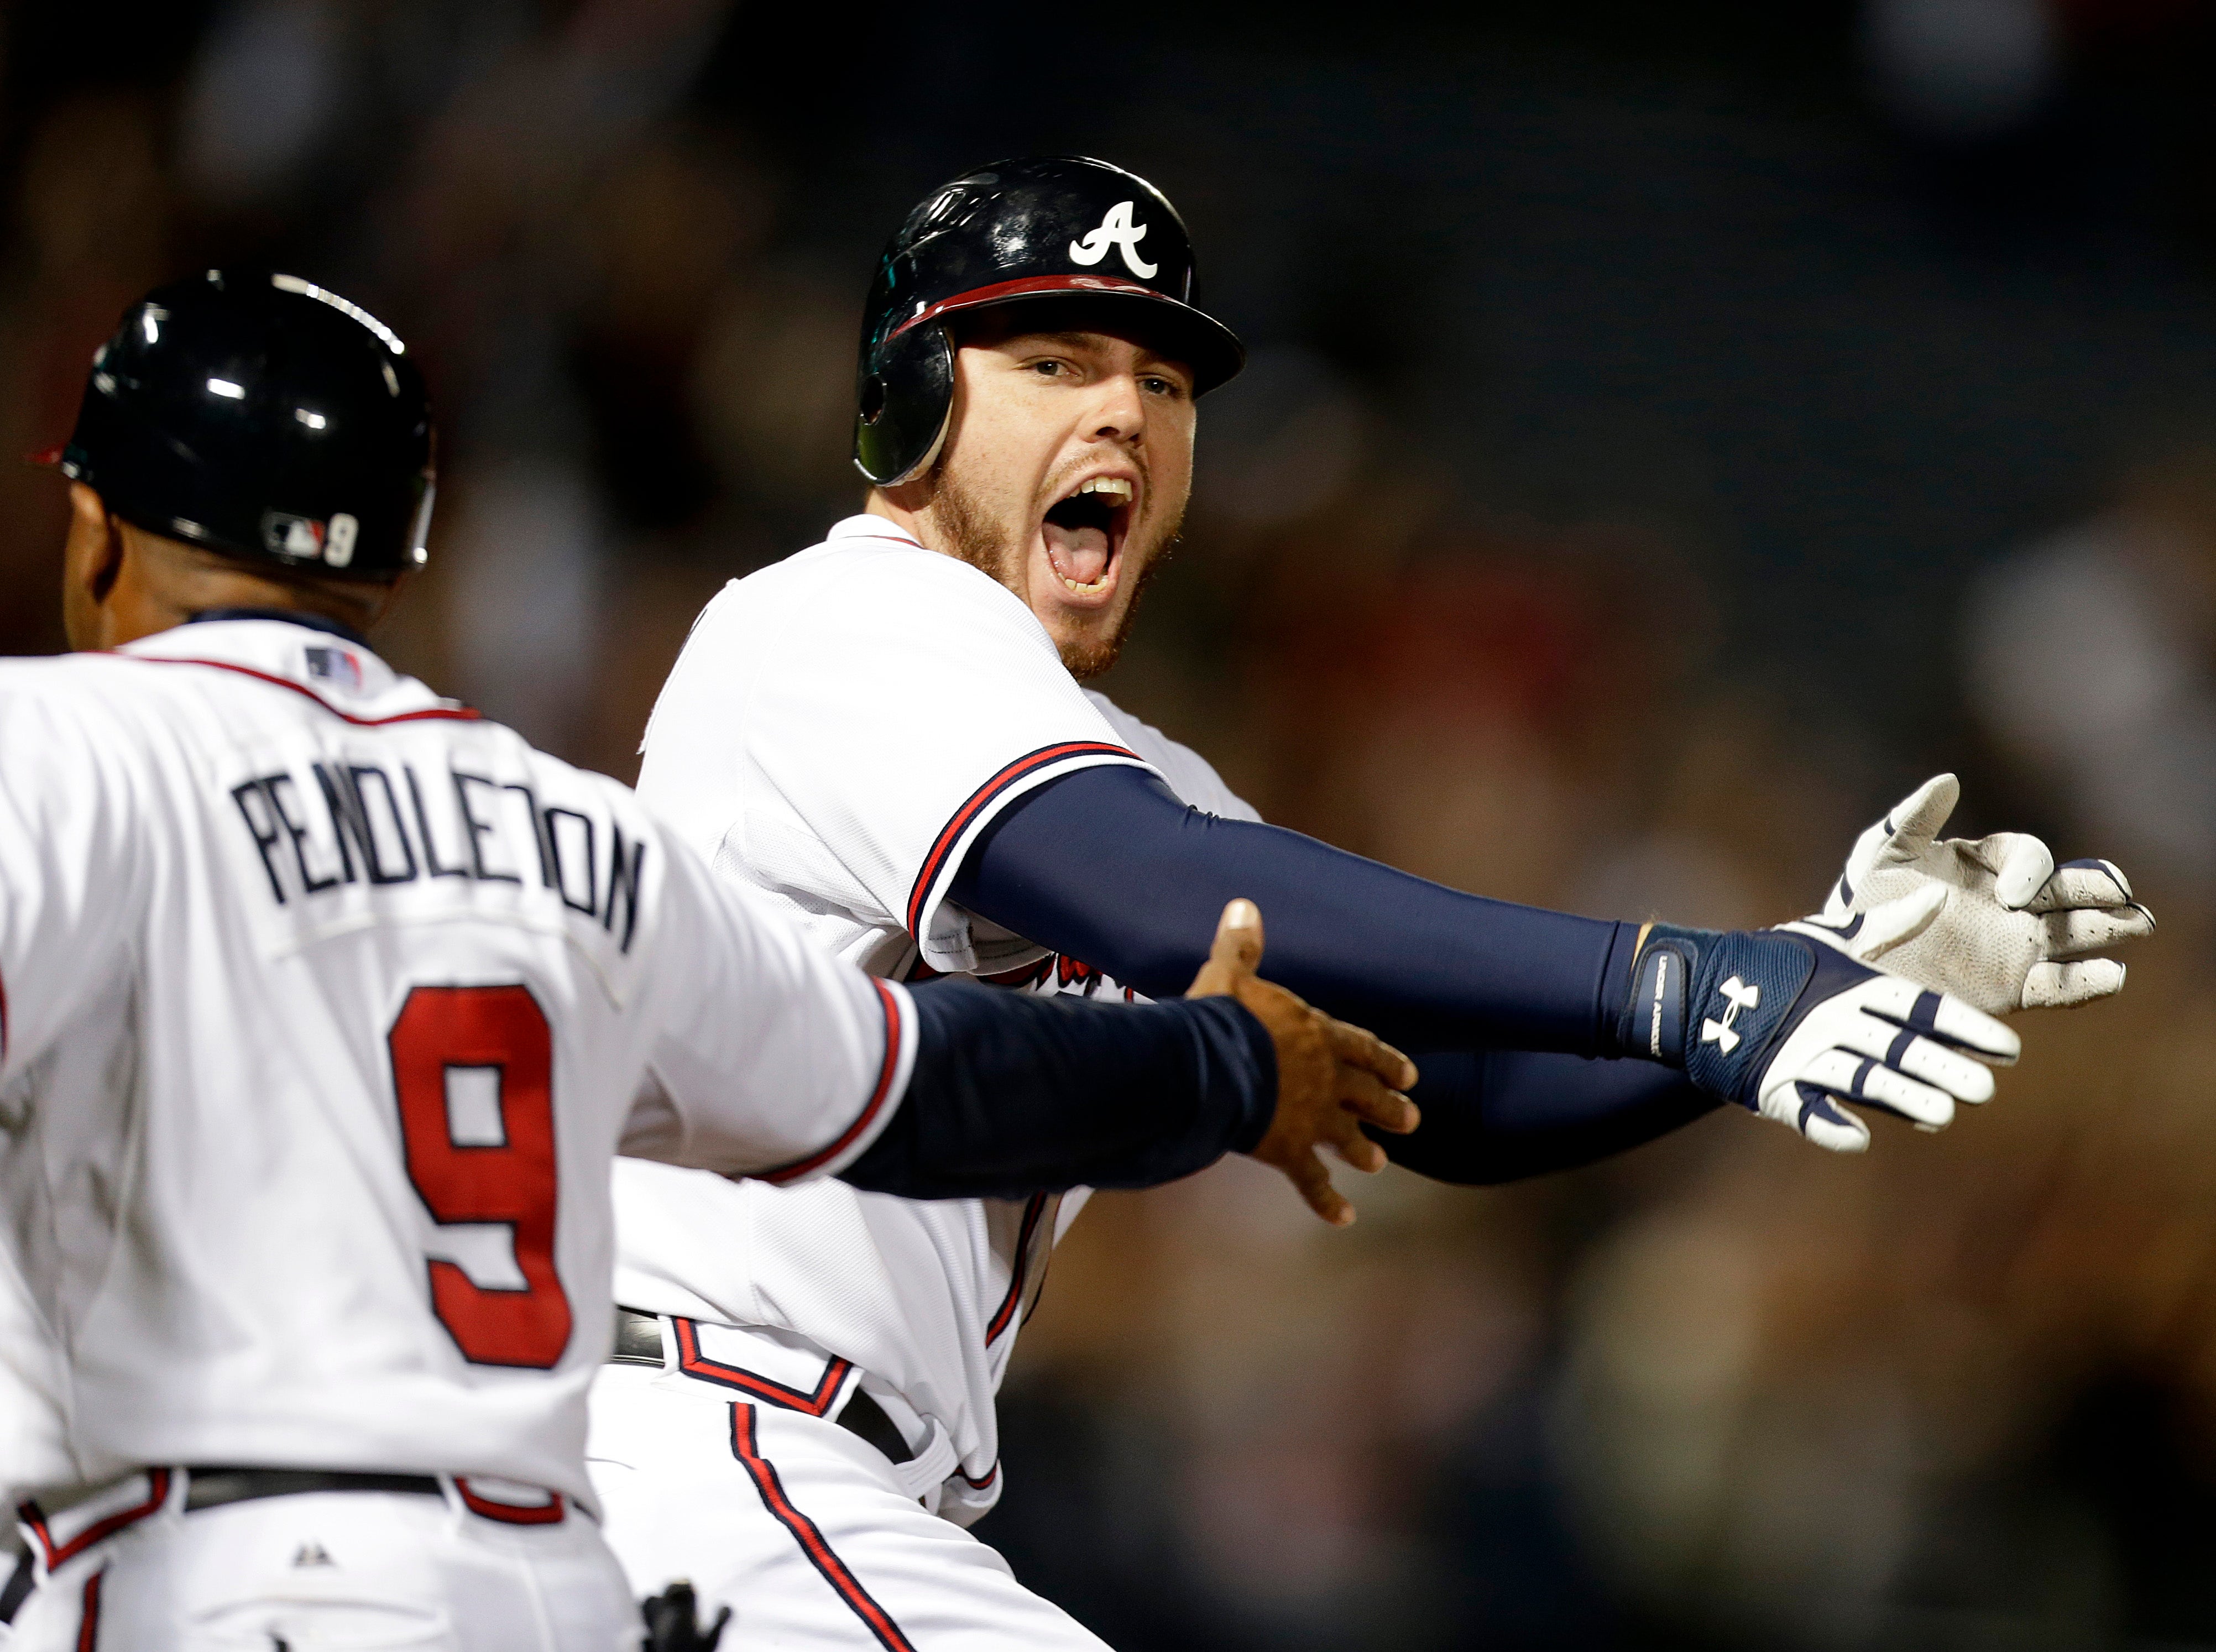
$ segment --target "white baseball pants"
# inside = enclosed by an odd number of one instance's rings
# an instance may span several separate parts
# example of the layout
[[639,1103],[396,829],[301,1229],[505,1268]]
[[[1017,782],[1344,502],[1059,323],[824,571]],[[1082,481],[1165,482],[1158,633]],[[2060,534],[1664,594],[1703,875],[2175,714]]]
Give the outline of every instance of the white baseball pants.
[[[642,1622],[624,1577],[593,1521],[571,1508],[559,1523],[520,1526],[480,1517],[452,1496],[334,1490],[262,1498],[182,1513],[181,1487],[147,1499],[148,1476],[138,1476],[105,1501],[120,1504],[104,1516],[98,1503],[52,1520],[51,1552],[58,1557],[17,1614],[6,1652],[306,1652],[328,1646],[370,1652],[636,1652]],[[137,1515],[101,1536],[105,1520],[136,1511]]]
[[726,1604],[733,1610],[723,1647],[778,1652],[1109,1652],[1105,1644],[1060,1609],[1021,1586],[997,1551],[907,1495],[882,1453],[835,1422],[773,1405],[732,1400],[730,1391],[679,1373],[611,1365],[594,1381],[588,1464],[605,1514],[606,1536],[639,1596],[658,1593],[675,1579],[689,1579],[701,1597],[704,1625]]

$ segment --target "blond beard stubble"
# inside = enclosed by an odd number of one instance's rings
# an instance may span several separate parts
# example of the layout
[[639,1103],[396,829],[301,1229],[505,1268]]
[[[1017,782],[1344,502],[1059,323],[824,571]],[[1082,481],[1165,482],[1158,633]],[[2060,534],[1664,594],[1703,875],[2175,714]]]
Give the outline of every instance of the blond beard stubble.
[[[1022,597],[1025,548],[1000,540],[987,524],[987,518],[948,470],[943,455],[933,472],[933,513],[952,554]],[[1157,538],[1161,548],[1139,564],[1129,598],[1111,634],[1095,641],[1061,646],[1058,650],[1065,669],[1080,682],[1104,675],[1116,664],[1135,623],[1146,589],[1179,543],[1183,516],[1181,510]],[[1123,553],[1130,559],[1130,546]]]

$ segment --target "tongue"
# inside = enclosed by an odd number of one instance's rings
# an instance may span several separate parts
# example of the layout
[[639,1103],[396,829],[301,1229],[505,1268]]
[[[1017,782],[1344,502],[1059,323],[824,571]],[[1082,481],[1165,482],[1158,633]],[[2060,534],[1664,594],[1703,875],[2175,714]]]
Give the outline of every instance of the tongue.
[[1105,530],[1093,527],[1069,527],[1049,521],[1043,524],[1043,533],[1050,559],[1056,572],[1066,579],[1082,584],[1093,584],[1105,574],[1110,558],[1110,538]]

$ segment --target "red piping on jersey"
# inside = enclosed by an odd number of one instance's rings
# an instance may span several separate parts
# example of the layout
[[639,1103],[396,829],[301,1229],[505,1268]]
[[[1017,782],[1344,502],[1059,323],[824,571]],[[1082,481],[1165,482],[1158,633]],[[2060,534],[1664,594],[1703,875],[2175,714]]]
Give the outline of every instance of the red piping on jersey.
[[1045,1194],[1036,1194],[1028,1201],[1017,1242],[1013,1278],[1006,1297],[988,1325],[985,1340],[988,1347],[1006,1330],[1019,1304],[1025,1285],[1032,1238],[1048,1199]]
[[565,1519],[565,1500],[561,1493],[550,1492],[548,1503],[533,1506],[519,1506],[483,1498],[472,1492],[465,1477],[455,1476],[453,1482],[459,1496],[470,1511],[483,1518],[507,1524],[529,1526],[559,1524]]
[[1137,761],[1136,755],[1125,747],[1101,742],[1070,742],[1042,748],[1009,764],[978,789],[960,807],[935,841],[915,881],[905,911],[908,933],[921,943],[920,926],[927,897],[943,871],[946,859],[967,828],[1001,792],[1044,766],[1072,757],[1099,756]]
[[697,1321],[678,1317],[673,1319],[679,1354],[678,1368],[684,1373],[744,1391],[766,1402],[819,1418],[825,1417],[848,1374],[854,1370],[852,1361],[832,1357],[814,1390],[798,1390],[751,1372],[705,1357],[699,1348]]
[[780,1186],[812,1172],[839,1156],[868,1129],[889,1099],[898,1067],[902,1039],[902,1023],[897,998],[882,981],[871,979],[880,1000],[885,1026],[884,1052],[873,1092],[861,1113],[832,1143],[808,1157],[758,1174],[756,1179]]
[[83,1590],[80,1628],[77,1641],[77,1652],[95,1652],[101,1612],[101,1599],[105,1571],[104,1568],[88,1579]]
[[9,1014],[4,976],[0,976],[0,1061],[4,1061],[9,1048]]
[[750,1405],[732,1404],[732,1452],[753,1480],[766,1510],[786,1528],[811,1563],[888,1652],[915,1652],[912,1644],[883,1607],[868,1592],[828,1544],[817,1525],[791,1502],[773,1465],[760,1454],[755,1439],[755,1415]]
[[978,1490],[982,1490],[990,1486],[998,1476],[1000,1466],[997,1458],[986,1475],[981,1478],[970,1476],[967,1472],[957,1468],[957,1471],[960,1477],[972,1488]]
[[1098,293],[1139,296],[1175,303],[1168,295],[1138,283],[1117,278],[1070,274],[1021,279],[993,284],[963,292],[930,305],[889,333],[889,341],[946,313],[1028,295],[1051,293]]
[[143,1502],[95,1521],[70,1541],[57,1546],[52,1540],[46,1516],[34,1501],[25,1501],[19,1511],[24,1524],[31,1529],[42,1550],[46,1569],[49,1575],[72,1558],[126,1527],[159,1511],[166,1502],[170,1487],[170,1472],[166,1469],[149,1470],[150,1495]]
[[327,712],[354,726],[376,727],[421,720],[482,721],[482,712],[468,706],[434,707],[380,718],[361,718],[343,712],[306,687],[285,677],[229,662],[197,658],[134,655],[114,656],[145,663],[199,666],[236,673],[270,685],[283,687],[307,699]]

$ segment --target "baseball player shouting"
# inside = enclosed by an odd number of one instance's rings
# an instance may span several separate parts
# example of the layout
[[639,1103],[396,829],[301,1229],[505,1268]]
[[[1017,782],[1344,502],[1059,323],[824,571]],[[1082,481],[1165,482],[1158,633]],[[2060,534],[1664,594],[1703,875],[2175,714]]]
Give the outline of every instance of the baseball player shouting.
[[[1588,1161],[1734,1101],[1837,1150],[1865,1143],[1854,1102],[1936,1127],[1992,1090],[1986,1062],[2012,1060],[2018,1041],[1986,1012],[2113,991],[2121,969],[2075,955],[2147,926],[2113,867],[2056,868],[2035,840],[1939,843],[1944,786],[1866,839],[1826,914],[1794,930],[1730,933],[1597,922],[1464,896],[1259,823],[1202,760],[1079,685],[1114,662],[1142,589],[1175,536],[1191,478],[1196,399],[1239,370],[1238,341],[1191,302],[1192,254],[1176,211],[1146,182],[1097,160],[1010,162],[954,181],[919,206],[887,248],[865,313],[855,455],[872,491],[823,543],[726,588],[701,615],[649,724],[640,790],[722,872],[759,891],[875,976],[976,975],[1046,993],[1128,1000],[1177,991],[1199,960],[1193,938],[1229,893],[1254,892],[1271,916],[1272,970],[1311,1000],[1423,1052],[1425,1125],[1390,1152],[1440,1178],[1479,1181]],[[591,1452],[614,1546],[642,1591],[687,1575],[753,1644],[819,1648],[1077,1648],[1099,1644],[962,1532],[1000,1492],[994,1394],[1075,1198],[920,1203],[828,1184],[783,1190],[626,1161],[617,1170],[621,1352],[596,1389]],[[1320,1214],[1350,1215],[1317,1162],[1299,1174]],[[1889,948],[1922,965],[1920,983],[1860,962]]]
[[19,1495],[38,1581],[13,1630],[16,1649],[371,1646],[610,1650],[638,1642],[637,1607],[597,1529],[583,1460],[588,1384],[612,1346],[610,1162],[622,1151],[780,1184],[832,1174],[883,1193],[1017,1197],[1098,1176],[1142,1183],[1184,1174],[1232,1146],[1296,1165],[1327,1140],[1358,1151],[1360,1119],[1407,1129],[1406,1060],[1254,978],[1259,919],[1234,904],[1191,1001],[1149,1012],[1023,1000],[969,984],[899,989],[834,959],[687,852],[616,782],[572,769],[387,667],[361,636],[423,554],[432,440],[422,385],[400,340],[357,306],[294,278],[207,276],[155,292],[99,354],[63,467],[72,479],[65,612],[75,656],[0,664],[0,1267],[9,1285],[0,1482]]

